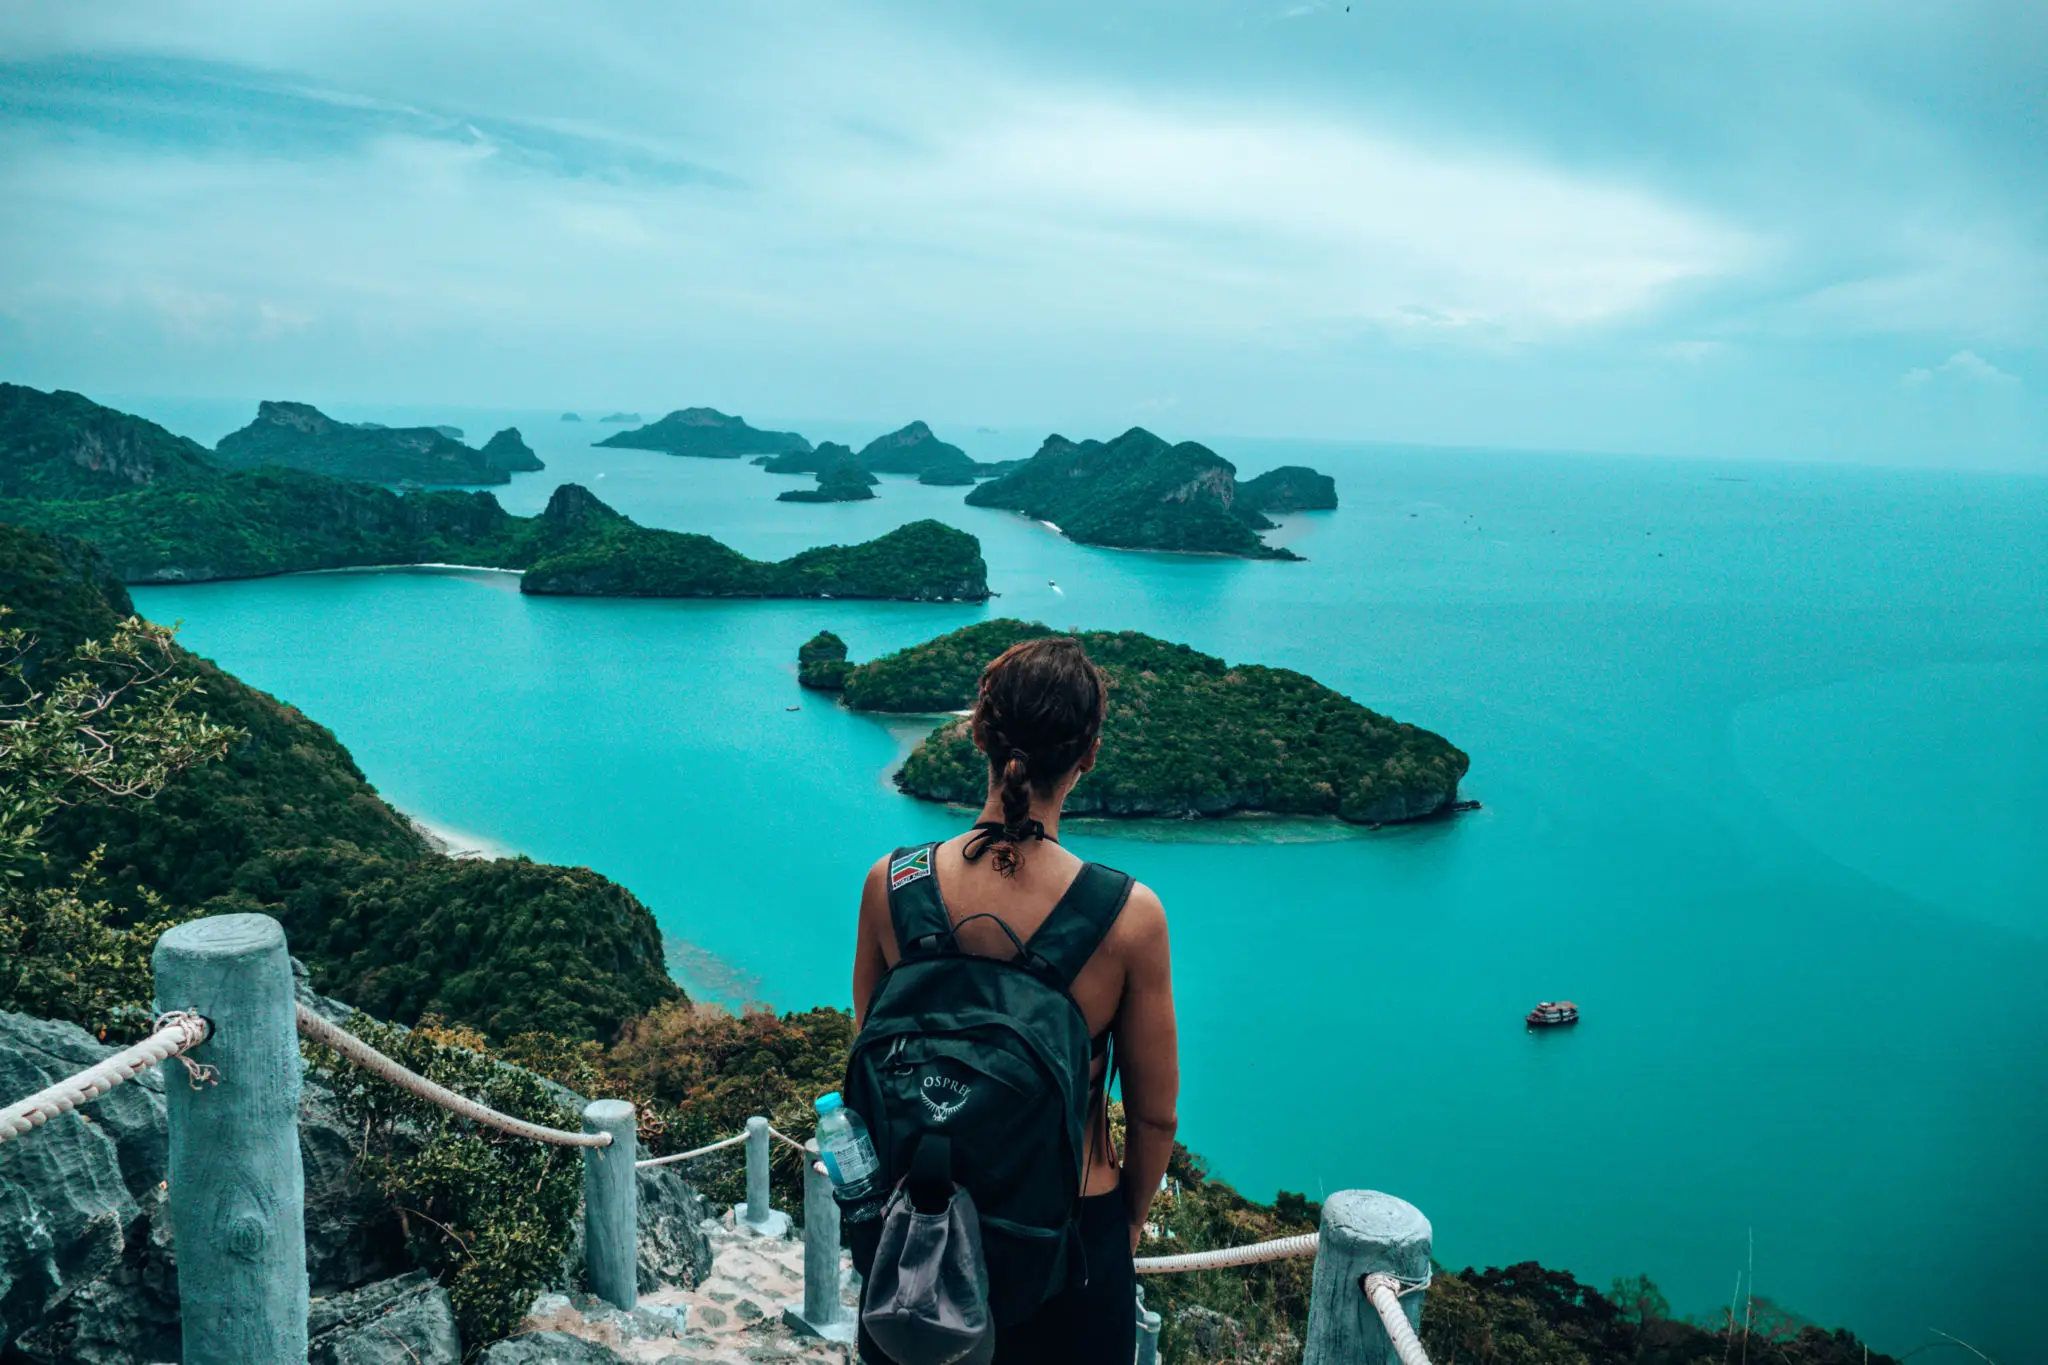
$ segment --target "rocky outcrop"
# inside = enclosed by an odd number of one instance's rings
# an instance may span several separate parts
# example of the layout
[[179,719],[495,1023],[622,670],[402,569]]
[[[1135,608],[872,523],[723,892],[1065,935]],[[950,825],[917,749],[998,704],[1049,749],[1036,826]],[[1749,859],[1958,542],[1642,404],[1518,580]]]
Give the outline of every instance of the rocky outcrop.
[[481,454],[490,467],[510,472],[538,471],[545,468],[544,464],[525,442],[517,428],[507,428],[498,432],[482,447]]
[[1288,513],[1311,510],[1333,510],[1338,504],[1334,478],[1308,467],[1291,465],[1278,467],[1254,478],[1238,482],[1236,506],[1240,513]]
[[0,498],[96,498],[162,483],[175,484],[210,473],[213,463],[205,448],[150,421],[98,405],[77,393],[59,390],[46,393],[20,385],[0,383]]
[[236,469],[269,465],[323,474],[334,478],[392,484],[409,481],[424,485],[477,485],[509,482],[508,466],[495,463],[484,453],[462,444],[460,429],[447,427],[388,428],[337,422],[310,404],[264,400],[253,423],[220,439],[215,448],[218,462]]
[[311,1302],[308,1320],[309,1350],[308,1365],[462,1365],[462,1351],[458,1327],[448,1293],[424,1271],[413,1272]]
[[929,472],[966,478],[970,483],[980,466],[961,448],[937,438],[926,423],[920,420],[876,439],[861,449],[858,458],[864,467],[876,473],[898,473],[922,476]]
[[[85,1287],[118,1271],[127,1250],[149,1238],[144,1200],[165,1177],[164,1106],[160,1080],[151,1072],[96,1100],[90,1114],[75,1112],[54,1118],[30,1135],[0,1145],[0,1259],[0,1343],[43,1326]],[[0,1092],[11,1100],[34,1093],[101,1060],[112,1051],[75,1026],[0,1011]]]
[[843,688],[846,677],[852,667],[847,660],[848,650],[844,641],[831,631],[821,631],[800,647],[798,654],[798,682],[804,687],[822,690],[838,691]]
[[[174,1359],[178,1350],[178,1304],[174,1247],[165,1215],[166,1135],[161,1078],[153,1069],[0,1149],[0,1342],[36,1365],[130,1365],[137,1359]],[[309,1280],[317,1293],[349,1289],[402,1270],[402,1248],[377,1192],[354,1174],[352,1140],[317,1073],[306,1076],[299,1135],[306,1179]],[[112,1051],[74,1025],[0,1012],[0,1095],[22,1097],[96,1063]]]

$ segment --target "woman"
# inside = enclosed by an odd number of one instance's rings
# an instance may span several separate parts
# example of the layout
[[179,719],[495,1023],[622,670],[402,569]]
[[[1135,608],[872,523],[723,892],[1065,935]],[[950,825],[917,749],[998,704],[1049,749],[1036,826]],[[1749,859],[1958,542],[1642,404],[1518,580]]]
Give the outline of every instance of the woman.
[[[1135,1350],[1134,1253],[1174,1144],[1179,1076],[1166,918],[1157,895],[1138,883],[1069,990],[1095,1041],[1080,1221],[1086,1275],[1075,1277],[1026,1321],[998,1333],[995,1361],[1129,1364]],[[1016,952],[1010,933],[1026,945],[1086,865],[1058,843],[1059,816],[1067,794],[1096,761],[1106,701],[1104,677],[1073,638],[1046,638],[1015,645],[984,669],[970,724],[975,744],[990,760],[988,796],[974,828],[937,846],[932,872],[962,951],[1004,958]],[[901,957],[889,910],[890,858],[872,866],[863,889],[854,972],[857,1026],[882,976]],[[1107,1056],[1113,1045],[1127,1124],[1122,1162],[1111,1145],[1106,1106]],[[886,1358],[864,1339],[863,1359],[884,1362]]]

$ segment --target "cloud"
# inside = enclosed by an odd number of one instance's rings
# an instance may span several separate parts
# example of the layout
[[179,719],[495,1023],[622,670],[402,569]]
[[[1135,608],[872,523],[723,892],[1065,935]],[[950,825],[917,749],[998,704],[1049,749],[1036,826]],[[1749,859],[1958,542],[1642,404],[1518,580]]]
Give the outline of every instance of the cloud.
[[1939,383],[1993,390],[2018,387],[2022,381],[2016,376],[2001,370],[1972,351],[1964,350],[1955,353],[1934,367],[1909,369],[1901,378],[1901,383],[1911,389]]

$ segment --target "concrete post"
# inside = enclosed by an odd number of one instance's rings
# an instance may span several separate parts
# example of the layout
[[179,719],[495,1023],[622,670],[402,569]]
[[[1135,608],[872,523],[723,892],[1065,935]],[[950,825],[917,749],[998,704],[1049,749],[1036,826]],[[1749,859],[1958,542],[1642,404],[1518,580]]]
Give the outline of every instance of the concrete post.
[[[1330,1196],[1324,1204],[1313,1278],[1304,1365],[1399,1365],[1396,1354],[1376,1311],[1363,1293],[1362,1280],[1369,1272],[1383,1272],[1405,1282],[1420,1283],[1430,1275],[1431,1225],[1418,1209],[1395,1197],[1372,1191],[1342,1191]],[[1401,1299],[1410,1323],[1419,1330],[1423,1295],[1418,1291]]]
[[1159,1339],[1163,1321],[1160,1314],[1145,1307],[1142,1281],[1136,1288],[1136,1304],[1138,1331],[1135,1360],[1137,1365],[1159,1365]]
[[186,1010],[204,1015],[212,1028],[208,1040],[187,1055],[217,1072],[212,1082],[198,1087],[176,1057],[162,1064],[168,1123],[168,1210],[178,1263],[183,1360],[189,1365],[258,1365],[306,1361],[308,1304],[303,1185],[298,1119],[302,1071],[294,1013],[294,986],[283,928],[268,915],[236,914],[194,920],[162,934],[152,953],[157,1011]]
[[635,1111],[630,1103],[619,1100],[599,1100],[588,1103],[582,1113],[582,1128],[586,1133],[609,1132],[614,1138],[609,1146],[584,1148],[584,1203],[586,1266],[591,1292],[622,1310],[632,1311],[637,1303],[637,1209],[636,1134]]
[[806,1141],[804,1161],[804,1279],[802,1304],[784,1309],[784,1321],[792,1328],[827,1340],[851,1344],[856,1334],[850,1315],[844,1314],[841,1299],[840,1213],[830,1178],[822,1168],[816,1138]]
[[745,1185],[746,1201],[735,1210],[737,1223],[756,1232],[773,1237],[786,1236],[789,1226],[788,1216],[773,1210],[770,1204],[770,1151],[769,1122],[764,1116],[753,1116],[747,1120],[747,1139],[745,1145],[746,1172]]

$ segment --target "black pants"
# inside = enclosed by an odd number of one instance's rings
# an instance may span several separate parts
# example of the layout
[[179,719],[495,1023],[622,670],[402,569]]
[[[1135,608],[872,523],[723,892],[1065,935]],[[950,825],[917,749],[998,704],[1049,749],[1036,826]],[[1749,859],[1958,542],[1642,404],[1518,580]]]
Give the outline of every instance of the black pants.
[[[1123,1193],[1119,1190],[1081,1200],[1081,1237],[1085,1260],[1085,1277],[1078,1272],[1065,1290],[1046,1302],[1029,1320],[999,1331],[994,1365],[1130,1365],[1136,1350],[1135,1274],[1129,1240],[1129,1227]],[[868,1365],[895,1365],[861,1329],[859,1358]]]

